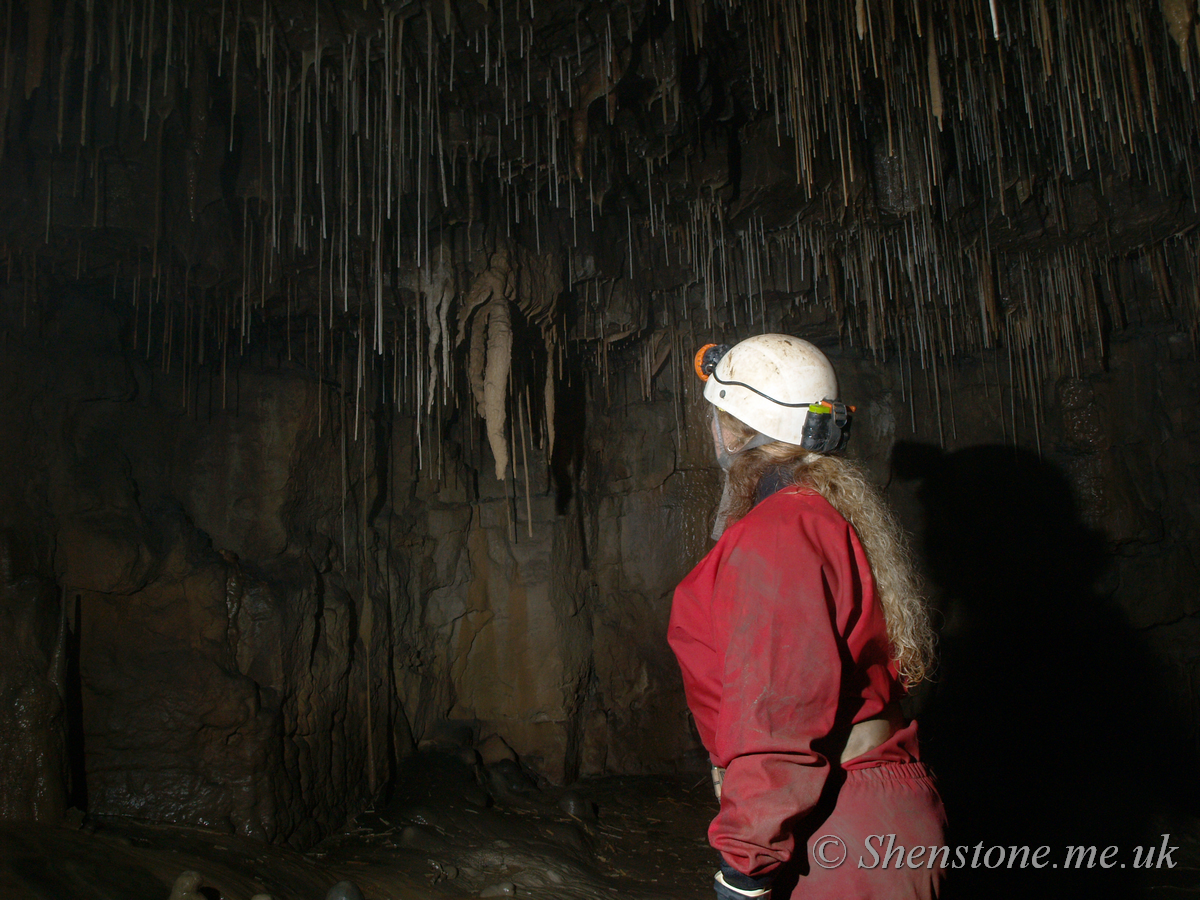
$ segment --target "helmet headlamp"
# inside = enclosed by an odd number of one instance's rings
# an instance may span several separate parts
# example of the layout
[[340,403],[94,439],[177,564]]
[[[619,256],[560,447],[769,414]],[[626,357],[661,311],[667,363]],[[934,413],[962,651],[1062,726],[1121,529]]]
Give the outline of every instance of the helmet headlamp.
[[855,407],[846,405],[840,401],[832,400],[825,400],[820,403],[810,405],[803,425],[801,447],[811,451],[821,453],[830,453],[844,448],[848,440],[851,422],[851,413],[855,412]]
[[731,349],[731,345],[710,343],[701,347],[694,357],[694,368],[702,383],[707,381],[724,355]]

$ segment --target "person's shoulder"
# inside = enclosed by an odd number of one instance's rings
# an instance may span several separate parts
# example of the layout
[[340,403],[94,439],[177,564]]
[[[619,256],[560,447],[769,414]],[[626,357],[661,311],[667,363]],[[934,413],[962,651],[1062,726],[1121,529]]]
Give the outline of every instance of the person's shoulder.
[[780,518],[811,517],[827,518],[835,521],[844,519],[825,497],[811,488],[802,486],[792,486],[779,491],[762,501],[756,508]]
[[730,529],[730,538],[751,540],[769,535],[793,534],[800,535],[807,534],[811,536],[831,530],[839,530],[847,525],[845,520],[823,496],[809,488],[796,486],[785,488],[759,502],[748,514]]

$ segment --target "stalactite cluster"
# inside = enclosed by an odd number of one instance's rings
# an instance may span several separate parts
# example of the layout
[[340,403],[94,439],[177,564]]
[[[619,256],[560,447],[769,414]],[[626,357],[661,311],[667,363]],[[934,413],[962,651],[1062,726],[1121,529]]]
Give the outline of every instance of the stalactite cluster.
[[[534,396],[528,428],[552,434],[553,382],[565,352],[603,362],[610,345],[649,340],[662,328],[735,331],[778,325],[789,308],[826,307],[842,341],[934,371],[956,355],[1000,346],[1030,384],[1048,371],[1077,371],[1083,355],[1103,355],[1106,330],[1122,313],[1111,270],[1123,260],[1151,273],[1171,316],[1197,330],[1194,254],[1198,28],[1194,2],[968,2],[709,0],[608,4],[294,3],[283,0],[4,0],[0,83],[5,220],[0,245],[11,295],[35,308],[51,284],[103,285],[127,311],[129,345],[167,369],[181,369],[181,406],[194,407],[200,380],[215,371],[224,403],[230,362],[251,353],[306,366],[361,406],[365,391],[412,414],[428,440],[468,396],[483,426],[501,479],[517,437],[506,432],[519,397]],[[643,355],[657,373],[668,358],[680,379],[688,362],[674,340]],[[509,366],[513,335],[530,326],[535,366]],[[764,174],[750,163],[770,153],[789,161]]]

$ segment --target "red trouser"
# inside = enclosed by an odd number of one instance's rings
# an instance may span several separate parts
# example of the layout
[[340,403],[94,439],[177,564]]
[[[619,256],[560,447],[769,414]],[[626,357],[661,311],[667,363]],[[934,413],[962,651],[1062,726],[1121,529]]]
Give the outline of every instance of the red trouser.
[[[937,895],[944,876],[939,854],[932,869],[927,866],[932,849],[943,847],[946,818],[943,804],[927,768],[919,762],[846,771],[831,812],[807,838],[806,858],[799,866],[799,877],[791,896],[792,900],[929,900]],[[792,879],[781,873],[775,897],[782,900]],[[914,846],[928,849],[913,853]]]

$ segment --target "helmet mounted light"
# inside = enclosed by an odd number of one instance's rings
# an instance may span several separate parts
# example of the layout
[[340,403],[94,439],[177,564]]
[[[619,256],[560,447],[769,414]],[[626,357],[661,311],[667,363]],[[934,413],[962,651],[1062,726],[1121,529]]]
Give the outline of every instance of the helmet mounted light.
[[702,382],[706,382],[712,374],[723,356],[731,349],[731,345],[710,343],[701,347],[694,357],[694,368],[697,375]]
[[843,449],[848,441],[851,423],[851,415],[856,409],[836,400],[825,400],[820,403],[810,405],[803,426],[801,446],[808,450],[820,453],[830,453]]

